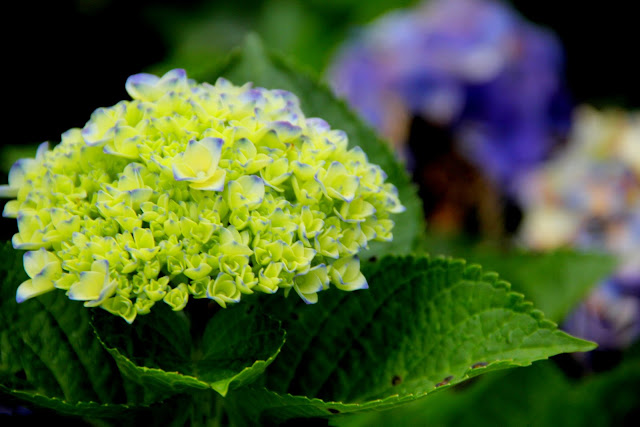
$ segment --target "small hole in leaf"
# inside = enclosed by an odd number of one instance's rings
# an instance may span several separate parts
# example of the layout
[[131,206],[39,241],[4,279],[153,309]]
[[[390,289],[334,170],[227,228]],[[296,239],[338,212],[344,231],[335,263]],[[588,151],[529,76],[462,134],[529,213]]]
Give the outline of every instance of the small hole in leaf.
[[402,379],[399,375],[395,375],[392,379],[391,382],[393,386],[396,386],[402,383]]
[[328,411],[333,414],[337,414],[341,412],[340,411],[336,409],[332,408],[328,408]]
[[476,362],[478,363],[474,363],[471,367],[471,369],[475,369],[487,366],[488,365],[487,362]]
[[21,380],[26,380],[27,378],[26,374],[24,370],[20,370],[14,374],[15,377]]
[[376,262],[378,258],[375,256],[371,256],[373,257],[369,258],[369,261],[372,262]]
[[453,378],[453,376],[448,376],[445,378],[440,382],[436,384],[436,387],[440,387],[449,384],[449,383]]

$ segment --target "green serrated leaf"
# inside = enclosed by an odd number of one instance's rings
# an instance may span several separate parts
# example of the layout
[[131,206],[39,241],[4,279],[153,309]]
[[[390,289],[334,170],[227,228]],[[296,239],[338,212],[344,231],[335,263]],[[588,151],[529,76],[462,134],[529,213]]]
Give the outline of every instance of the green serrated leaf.
[[399,192],[399,198],[407,210],[403,213],[392,216],[395,223],[393,232],[394,238],[392,242],[374,242],[362,258],[390,254],[410,254],[419,242],[419,236],[424,232],[424,218],[421,201],[403,166],[397,161],[388,144],[381,140],[374,130],[362,122],[346,105],[343,101],[337,99],[328,87],[307,71],[298,69],[280,56],[266,51],[257,36],[249,36],[243,48],[231,55],[227,63],[215,72],[196,77],[213,83],[218,77],[224,77],[236,84],[252,82],[256,85],[271,89],[282,89],[290,91],[298,97],[301,103],[302,109],[307,117],[319,117],[325,120],[335,129],[341,129],[348,135],[350,146],[360,146],[367,154],[370,161],[381,166],[388,176],[388,181],[394,184]]
[[[32,421],[50,419],[59,423],[77,425],[115,426],[120,427],[147,425],[160,425],[170,427],[184,427],[194,411],[194,403],[191,395],[177,395],[152,404],[132,407],[123,412],[121,407],[117,405],[101,404],[94,402],[78,402],[74,406],[65,401],[36,394],[20,392],[13,392],[7,396],[10,400],[5,400],[4,390],[0,390],[0,402],[9,406],[21,404],[28,402],[32,404],[30,408],[32,415],[28,420]],[[87,422],[86,424],[78,420],[74,415],[83,416]],[[61,414],[71,415],[66,417]]]
[[52,292],[19,304],[15,300],[16,288],[26,277],[22,265],[22,252],[16,251],[7,243],[1,243],[0,248],[0,275],[2,282],[0,289],[0,391],[34,404],[72,415],[114,416],[139,405],[154,400],[155,396],[144,395],[139,389],[123,381],[113,360],[96,339],[89,322],[89,312],[82,304],[70,301],[62,292]]
[[488,269],[499,271],[502,277],[510,282],[514,290],[523,293],[551,320],[558,322],[564,319],[572,309],[585,297],[589,290],[614,271],[618,262],[613,256],[602,253],[579,252],[574,250],[564,249],[548,252],[537,252],[520,249],[507,251],[491,246],[474,243],[461,237],[441,235],[429,232],[424,236],[423,249],[429,253],[436,255],[445,255],[463,258],[470,262],[476,262]]
[[370,290],[350,293],[331,290],[325,292],[318,304],[308,306],[287,301],[270,305],[272,315],[282,319],[288,338],[280,356],[267,372],[266,388],[253,387],[232,393],[233,402],[256,419],[274,417],[277,421],[291,417],[328,416],[335,414],[387,408],[425,396],[480,374],[511,367],[524,366],[559,353],[591,350],[595,344],[572,337],[561,331],[520,295],[511,291],[508,283],[499,280],[496,273],[485,273],[478,265],[467,265],[463,260],[386,257],[377,263],[367,263],[363,270],[370,286]]
[[626,360],[612,370],[586,376],[580,379],[571,379],[551,361],[537,363],[530,368],[490,374],[468,387],[460,390],[450,390],[433,397],[385,412],[355,415],[337,420],[334,425],[354,427],[365,427],[392,424],[397,427],[421,425],[448,426],[466,425],[483,426],[515,426],[524,424],[534,426],[562,425],[567,426],[598,426],[631,425],[632,412],[640,406],[640,396],[637,392],[640,386],[640,358],[634,357]]
[[193,342],[189,321],[183,312],[172,312],[168,306],[161,305],[148,315],[139,317],[133,325],[125,325],[122,320],[106,313],[96,313],[93,323],[102,342],[115,359],[120,369],[126,377],[150,389],[178,392],[213,389],[225,397],[229,389],[250,383],[262,374],[268,365],[274,361],[284,343],[285,332],[280,326],[280,322],[253,311],[254,307],[247,303],[217,311],[209,321],[200,342]]

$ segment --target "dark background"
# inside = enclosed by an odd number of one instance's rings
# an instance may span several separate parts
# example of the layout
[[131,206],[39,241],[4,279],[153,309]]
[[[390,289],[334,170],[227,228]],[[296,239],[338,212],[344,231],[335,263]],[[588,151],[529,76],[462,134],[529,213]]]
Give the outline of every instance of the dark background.
[[[171,1],[78,0],[53,2],[22,2],[14,4],[4,12],[3,38],[4,92],[7,108],[2,144],[38,143],[45,140],[58,141],[61,133],[70,128],[83,126],[95,108],[112,105],[125,98],[124,83],[127,77],[166,59],[170,46],[162,27],[168,23],[154,20],[154,11],[163,8],[187,13],[202,8],[207,2],[201,0]],[[558,6],[559,2],[540,1],[536,2],[513,1],[514,6],[528,19],[552,29],[561,39],[567,55],[567,78],[576,101],[601,105],[614,105],[630,108],[640,108],[638,49],[636,15],[632,13],[631,2],[616,1],[575,3],[574,7]],[[270,12],[260,1],[236,0],[237,16]],[[381,12],[385,7],[384,2],[376,2]],[[229,14],[235,13],[227,8]]]

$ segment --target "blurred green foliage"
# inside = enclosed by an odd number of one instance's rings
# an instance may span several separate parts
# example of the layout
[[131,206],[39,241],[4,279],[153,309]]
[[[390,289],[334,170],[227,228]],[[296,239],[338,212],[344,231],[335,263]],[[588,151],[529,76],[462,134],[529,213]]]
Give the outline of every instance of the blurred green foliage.
[[38,146],[37,144],[31,145],[6,145],[0,147],[0,172],[7,175],[9,171],[14,163],[20,159],[25,158],[31,158],[35,157]]
[[337,46],[351,33],[390,9],[403,8],[418,3],[410,0],[370,0],[365,2],[356,0],[310,0],[302,2],[291,0],[239,0],[232,2],[205,2],[190,9],[166,5],[149,7],[146,14],[164,38],[169,50],[167,61],[149,70],[157,74],[176,67],[188,69],[191,77],[197,78],[213,69],[221,56],[225,56],[231,49],[239,45],[248,33],[256,32],[269,48],[292,57],[300,64],[314,69],[317,74],[325,69]]

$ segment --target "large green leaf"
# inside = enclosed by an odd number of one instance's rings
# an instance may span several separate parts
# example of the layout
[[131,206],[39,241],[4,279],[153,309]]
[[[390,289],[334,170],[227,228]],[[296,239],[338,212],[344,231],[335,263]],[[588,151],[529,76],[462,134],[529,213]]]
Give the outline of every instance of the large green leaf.
[[559,353],[591,350],[595,344],[572,337],[561,331],[520,295],[511,291],[508,283],[499,280],[496,273],[484,273],[479,266],[442,258],[386,257],[379,262],[366,264],[364,271],[370,286],[370,290],[350,293],[333,290],[324,292],[319,303],[311,306],[274,301],[269,307],[272,315],[282,319],[288,338],[279,357],[267,371],[266,388],[255,387],[239,390],[230,396],[243,412],[256,419],[329,416],[333,414],[387,408],[422,397],[480,374],[509,367],[524,366]]
[[426,252],[436,255],[446,255],[464,258],[469,262],[479,263],[488,269],[500,272],[501,276],[510,282],[514,290],[522,293],[551,320],[559,322],[565,318],[571,309],[575,307],[597,283],[614,271],[617,264],[615,257],[603,253],[587,252],[565,249],[548,252],[538,252],[521,249],[506,250],[484,244],[479,244],[458,236],[449,236],[428,232],[422,245]]
[[[277,356],[284,342],[285,334],[278,321],[257,313],[252,305],[242,304],[217,311],[208,322],[202,336],[190,330],[190,321],[184,313],[171,311],[168,306],[160,305],[148,315],[138,317],[132,326],[125,325],[121,319],[105,313],[96,313],[93,322],[99,337],[115,359],[122,372],[130,379],[142,385],[146,388],[179,392],[213,389],[225,397],[230,387],[237,387],[254,381]],[[191,302],[198,309],[204,306]],[[197,331],[199,325],[193,325]]]
[[388,254],[408,254],[412,252],[424,229],[424,219],[421,202],[404,168],[394,156],[388,144],[381,140],[374,130],[363,123],[345,104],[334,96],[329,88],[309,73],[298,69],[279,56],[265,51],[259,39],[250,35],[242,49],[231,55],[227,63],[216,72],[198,77],[213,82],[219,77],[224,77],[236,84],[243,84],[247,82],[270,89],[283,89],[293,92],[300,100],[302,109],[307,117],[319,117],[325,120],[335,129],[340,129],[346,132],[351,146],[360,146],[367,154],[370,161],[381,166],[388,175],[388,180],[398,188],[400,200],[406,208],[405,212],[393,217],[395,224],[393,241],[383,243],[375,242],[364,257]]
[[15,300],[17,286],[27,278],[22,267],[22,252],[16,251],[8,243],[1,243],[0,248],[0,276],[2,280],[0,288],[0,391],[41,406],[53,409],[63,413],[99,417],[116,415],[139,404],[156,400],[158,396],[146,393],[134,385],[123,380],[113,360],[97,340],[89,323],[89,311],[79,303],[69,301],[62,291],[54,291],[19,304]]
[[440,426],[517,426],[521,425],[538,426],[560,425],[567,426],[597,426],[632,425],[633,412],[640,408],[640,357],[630,357],[612,370],[599,373],[592,373],[580,379],[570,379],[551,361],[540,362],[526,369],[491,374],[467,388],[460,390],[449,390],[430,399],[416,402],[396,409],[374,414],[362,414],[337,420],[334,424],[352,427],[365,427],[392,424],[397,427],[421,425]]

